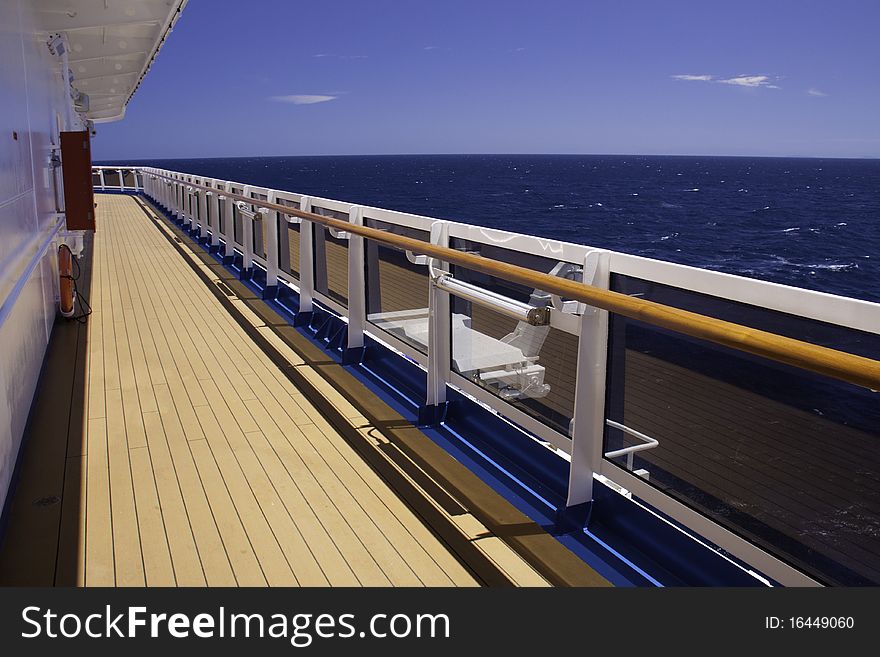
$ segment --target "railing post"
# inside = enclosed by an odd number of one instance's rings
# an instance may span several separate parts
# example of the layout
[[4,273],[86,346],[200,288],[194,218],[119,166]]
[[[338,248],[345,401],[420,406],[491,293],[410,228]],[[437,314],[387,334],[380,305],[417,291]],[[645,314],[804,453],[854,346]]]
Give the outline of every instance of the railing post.
[[203,243],[207,243],[208,223],[208,201],[207,194],[209,193],[204,190],[200,190],[198,194],[198,201],[199,205],[198,210],[200,230],[199,231],[199,241]]
[[[219,249],[220,212],[219,195],[219,190],[215,190],[206,194],[210,207],[209,214],[212,219],[209,252],[216,253]],[[216,188],[216,181],[214,186]]]
[[228,195],[232,193],[232,184],[228,182],[225,185],[225,190],[227,194],[224,198],[224,230],[223,232],[225,245],[223,259],[223,264],[232,264],[234,257],[234,228],[233,224],[234,220],[233,199]]
[[[185,221],[189,226],[188,231],[191,235],[195,236],[196,226],[194,196],[199,192],[189,184],[187,184],[186,192]],[[188,181],[190,184],[192,181]]]
[[[242,218],[242,240],[243,252],[241,272],[240,273],[242,278],[247,278],[252,273],[254,242],[253,238],[254,226],[254,214],[251,212],[240,212],[239,213]],[[249,186],[245,186],[242,193],[243,196],[250,198],[252,188]]]
[[103,190],[105,186],[104,173],[104,169],[100,167],[99,172],[99,176],[100,186],[102,190]]
[[119,177],[119,185],[120,191],[124,191],[125,189],[123,171],[122,169],[117,169],[117,170]]
[[[263,222],[265,229],[265,245],[267,266],[266,283],[263,293],[263,298],[274,298],[278,290],[279,259],[278,238],[280,218],[278,212],[271,210],[264,213]],[[276,195],[274,190],[268,190],[267,195],[267,202],[276,203]]]
[[187,185],[185,177],[178,178],[178,218],[182,226],[185,227],[187,220],[187,206],[186,208],[187,193],[186,189]]
[[174,180],[176,181],[172,183],[173,191],[172,199],[173,207],[173,217],[176,222],[181,222],[181,218],[182,190],[182,186],[179,178],[175,175]]
[[[299,294],[299,308],[294,323],[298,327],[309,323],[313,309],[314,281],[313,222],[303,218],[300,225],[299,239],[300,261]],[[300,209],[304,212],[311,212],[312,206],[310,197],[302,196],[300,203]]]
[[[442,421],[446,404],[446,387],[450,372],[451,348],[451,330],[450,295],[436,286],[429,279],[428,357],[427,370],[426,404],[419,411],[419,423],[433,425]],[[431,225],[431,243],[439,246],[448,247],[448,223],[439,221]],[[434,269],[448,271],[448,263],[434,261]]]
[[[589,505],[593,498],[593,476],[600,468],[602,456],[605,422],[605,392],[608,337],[608,312],[587,305],[581,317],[578,349],[572,433],[570,473],[565,513],[569,516],[568,521],[581,525],[588,519]],[[610,253],[602,250],[592,250],[584,257],[583,282],[608,290],[610,277]]]
[[[363,357],[364,347],[365,301],[364,254],[364,237],[349,233],[348,246],[348,279],[347,283],[348,313],[347,344],[343,356],[343,364],[349,364],[359,363]],[[352,206],[349,210],[349,221],[352,225],[363,226],[363,208],[359,206]]]

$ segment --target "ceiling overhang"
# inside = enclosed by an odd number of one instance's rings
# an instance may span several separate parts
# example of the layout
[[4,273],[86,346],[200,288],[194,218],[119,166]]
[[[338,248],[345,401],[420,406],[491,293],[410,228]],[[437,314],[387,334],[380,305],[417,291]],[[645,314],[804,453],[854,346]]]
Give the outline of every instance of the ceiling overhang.
[[68,65],[73,78],[72,85],[75,90],[88,96],[88,110],[82,113],[86,118],[96,123],[114,121],[123,118],[127,104],[137,89],[182,11],[188,0],[33,0],[32,5],[38,27],[48,35],[56,33],[66,35],[68,46]]

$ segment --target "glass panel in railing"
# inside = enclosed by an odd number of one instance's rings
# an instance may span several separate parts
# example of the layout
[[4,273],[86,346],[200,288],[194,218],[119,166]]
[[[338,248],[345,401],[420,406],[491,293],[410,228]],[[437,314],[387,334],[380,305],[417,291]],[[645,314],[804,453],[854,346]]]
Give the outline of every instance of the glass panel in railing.
[[[278,222],[278,266],[281,271],[289,273],[298,278],[299,250],[299,225],[288,223],[288,218],[284,215],[279,215]],[[299,202],[283,198],[278,198],[275,203],[299,209]]]
[[101,181],[99,172],[93,170],[92,173],[92,183],[93,187],[100,187],[101,185]]
[[[253,248],[254,254],[264,259],[267,259],[266,246],[267,242],[266,233],[268,226],[268,222],[266,222],[262,213],[257,212],[252,226],[253,232]],[[264,194],[252,192],[251,197],[264,201],[268,200],[268,196]],[[258,206],[253,209],[258,210]]]
[[[502,400],[511,404],[561,433],[567,437],[573,415],[578,339],[576,334],[556,327],[532,325],[523,318],[515,318],[504,315],[490,305],[467,300],[453,295],[451,304],[452,320],[452,369]],[[482,291],[496,294],[529,307],[542,307],[554,304],[553,298],[542,290],[530,288],[453,266],[452,273],[455,279],[476,286],[479,296],[485,296]],[[528,254],[457,239],[452,242],[453,248],[474,252],[489,258],[568,278],[580,276],[580,268],[570,264]]]
[[[366,239],[365,250],[366,309],[368,321],[427,355],[428,303],[428,270],[426,264],[417,264],[416,255]],[[428,242],[430,238],[430,232],[405,227],[365,218],[365,225],[394,234],[406,236]]]
[[120,187],[120,175],[118,170],[112,169],[104,169],[104,183],[105,187]]
[[[607,403],[606,454],[639,445],[640,450],[611,458],[616,464],[633,471],[663,491],[824,582],[849,585],[880,583],[880,394],[614,315],[611,319]],[[880,357],[880,336],[614,274],[611,287],[617,291],[780,334],[874,358]]]
[[[209,209],[208,212],[211,223],[212,230],[215,230],[222,235],[224,231],[224,217],[225,207],[224,209],[225,200],[218,198],[224,191],[221,185],[215,183],[211,186],[215,188],[213,200],[210,200],[208,204]],[[217,216],[214,217],[215,211]]]
[[282,266],[283,269],[298,279],[300,276],[300,224],[283,222],[286,224],[286,234],[288,263],[286,267]]
[[135,172],[129,169],[123,169],[123,176],[124,186],[128,188],[132,188],[136,187],[136,183]]
[[[225,235],[226,233],[225,217],[226,215],[226,203],[230,202],[229,200],[224,198],[225,199],[218,199],[218,209],[217,226],[220,234]],[[222,194],[222,191],[219,191],[218,194]]]
[[[348,303],[348,239],[341,239],[332,235],[329,229],[315,224],[314,230],[315,242],[315,290],[320,293],[344,305]],[[320,207],[312,207],[312,213],[348,221],[348,214]]]
[[[234,243],[237,245],[243,245],[243,219],[237,207],[237,202],[232,201],[233,213],[232,229],[233,229],[232,235]],[[233,186],[231,191],[236,194],[243,194],[243,189],[239,187]]]

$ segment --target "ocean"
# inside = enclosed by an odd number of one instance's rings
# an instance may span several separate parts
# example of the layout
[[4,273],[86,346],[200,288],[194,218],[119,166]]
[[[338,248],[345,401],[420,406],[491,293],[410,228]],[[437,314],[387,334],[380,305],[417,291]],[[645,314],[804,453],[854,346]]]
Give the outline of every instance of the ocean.
[[259,157],[130,161],[125,163],[161,167],[178,171],[559,239],[872,301],[880,302],[880,160],[665,156],[496,155],[398,155],[384,156]]

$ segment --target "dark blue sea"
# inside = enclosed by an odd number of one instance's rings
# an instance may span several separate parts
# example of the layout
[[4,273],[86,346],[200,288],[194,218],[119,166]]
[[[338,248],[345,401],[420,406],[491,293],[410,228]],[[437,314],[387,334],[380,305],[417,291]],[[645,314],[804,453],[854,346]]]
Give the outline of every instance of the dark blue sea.
[[880,301],[880,160],[810,159],[725,157],[504,155],[422,155],[417,156],[273,157],[159,160],[131,162],[302,193],[560,239],[873,301]]

